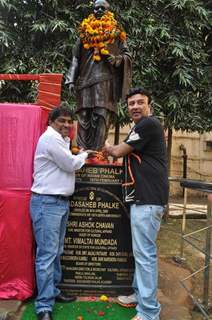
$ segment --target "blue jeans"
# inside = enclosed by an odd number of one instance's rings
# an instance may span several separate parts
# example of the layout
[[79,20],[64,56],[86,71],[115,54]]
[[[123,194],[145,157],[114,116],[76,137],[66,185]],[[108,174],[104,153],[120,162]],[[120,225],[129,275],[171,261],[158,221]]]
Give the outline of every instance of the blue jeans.
[[136,309],[139,316],[144,320],[159,320],[160,311],[161,307],[157,299],[158,273],[157,260],[157,253],[156,240],[164,210],[164,206],[150,205],[139,205],[133,204],[130,208],[131,229],[132,235],[132,239],[133,253],[135,261],[135,270],[133,282],[133,287],[137,296],[138,303]]
[[69,211],[69,201],[65,199],[60,199],[54,196],[50,196],[33,194],[31,197],[30,208],[30,212],[33,225],[34,234],[37,246],[36,253],[36,278],[37,288],[38,294],[35,303],[36,314],[43,311],[51,311],[55,302],[55,297],[61,292],[57,287],[61,280],[62,272],[61,270],[60,257],[63,252],[64,240]]

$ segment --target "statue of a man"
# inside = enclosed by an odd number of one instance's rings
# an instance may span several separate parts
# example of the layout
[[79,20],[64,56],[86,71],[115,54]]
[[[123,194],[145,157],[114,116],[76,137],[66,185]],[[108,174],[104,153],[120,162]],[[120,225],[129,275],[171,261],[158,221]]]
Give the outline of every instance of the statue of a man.
[[122,98],[124,99],[129,89],[131,82],[131,57],[126,44],[126,34],[119,26],[114,17],[113,13],[109,11],[109,5],[107,1],[103,0],[96,0],[94,3],[94,14],[89,15],[86,19],[83,20],[79,27],[80,37],[74,47],[73,50],[72,62],[66,77],[66,83],[69,87],[70,94],[76,93],[76,112],[78,116],[78,131],[77,140],[78,146],[87,149],[100,150],[104,145],[112,119],[116,118],[117,110],[117,102]]

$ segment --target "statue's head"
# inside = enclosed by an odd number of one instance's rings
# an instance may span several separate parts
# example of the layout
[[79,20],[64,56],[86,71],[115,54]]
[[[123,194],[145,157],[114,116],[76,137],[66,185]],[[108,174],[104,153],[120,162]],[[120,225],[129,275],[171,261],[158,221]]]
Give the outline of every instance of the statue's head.
[[94,3],[94,14],[97,19],[99,19],[104,15],[106,11],[108,11],[110,6],[108,2],[105,0],[96,0]]

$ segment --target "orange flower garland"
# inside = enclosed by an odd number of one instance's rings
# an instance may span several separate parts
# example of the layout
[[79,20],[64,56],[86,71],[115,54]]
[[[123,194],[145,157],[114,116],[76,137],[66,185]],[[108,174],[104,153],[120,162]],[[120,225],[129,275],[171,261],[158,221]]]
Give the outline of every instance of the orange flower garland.
[[126,41],[126,33],[119,27],[117,22],[112,12],[109,11],[103,15],[99,20],[91,13],[88,17],[83,20],[79,27],[80,37],[82,42],[85,49],[94,48],[93,59],[95,61],[101,61],[101,55],[108,55],[109,53],[107,45],[113,43],[118,36],[121,41]]

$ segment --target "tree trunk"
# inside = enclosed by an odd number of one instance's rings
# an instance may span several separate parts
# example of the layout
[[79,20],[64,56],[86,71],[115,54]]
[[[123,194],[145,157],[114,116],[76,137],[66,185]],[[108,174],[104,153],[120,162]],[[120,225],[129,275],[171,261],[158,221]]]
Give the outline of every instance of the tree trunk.
[[120,126],[118,122],[119,121],[116,121],[115,128],[114,143],[115,145],[119,144],[119,140],[120,130]]
[[[120,127],[119,123],[120,122],[116,121],[115,128],[114,140],[114,144],[117,145],[119,144]],[[117,158],[115,157],[113,157],[113,163],[116,162]]]
[[171,174],[171,158],[172,142],[172,129],[170,128],[168,128],[168,138],[167,147],[167,151],[168,167],[168,176],[172,175]]

